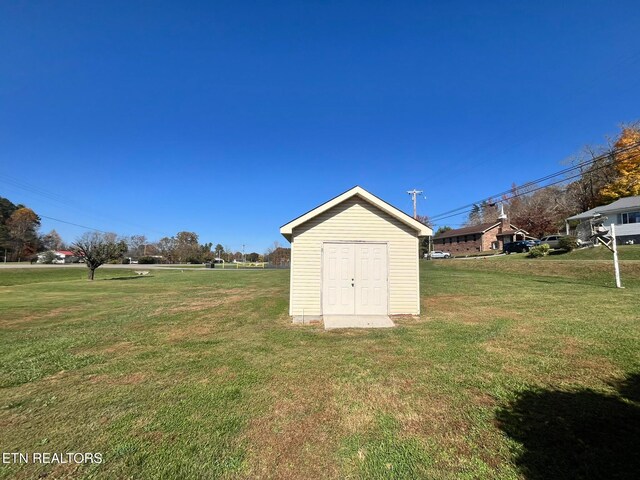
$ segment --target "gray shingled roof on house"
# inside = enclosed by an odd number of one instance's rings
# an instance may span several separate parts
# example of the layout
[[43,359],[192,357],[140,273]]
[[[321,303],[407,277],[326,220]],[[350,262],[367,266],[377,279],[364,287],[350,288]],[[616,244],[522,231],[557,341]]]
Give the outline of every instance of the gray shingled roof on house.
[[636,208],[640,208],[640,196],[633,196],[619,199],[607,205],[600,206],[567,218],[566,221],[575,220],[586,220],[591,218],[596,214],[605,215],[609,213],[616,213],[622,211]]

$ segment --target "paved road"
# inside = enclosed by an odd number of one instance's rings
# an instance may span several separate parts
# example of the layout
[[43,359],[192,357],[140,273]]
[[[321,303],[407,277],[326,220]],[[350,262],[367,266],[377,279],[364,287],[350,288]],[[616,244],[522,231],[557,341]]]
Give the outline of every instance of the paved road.
[[[240,271],[273,270],[273,268],[261,269],[263,268],[237,268],[230,266],[225,268],[217,267],[212,269],[190,264],[169,264],[171,265],[161,264],[105,264],[98,268],[103,269],[120,269],[143,270],[151,270],[156,269],[163,270],[218,271]],[[72,264],[31,264],[27,262],[12,262],[4,263],[0,262],[0,270],[13,268],[28,269],[57,268],[87,268],[84,264],[80,263]]]

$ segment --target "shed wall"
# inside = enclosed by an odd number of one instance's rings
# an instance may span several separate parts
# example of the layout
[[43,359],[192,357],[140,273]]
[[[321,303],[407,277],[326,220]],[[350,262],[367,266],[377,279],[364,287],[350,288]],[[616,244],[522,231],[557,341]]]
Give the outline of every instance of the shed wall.
[[290,316],[321,316],[322,248],[323,241],[380,241],[388,243],[388,264],[389,314],[420,314],[419,271],[418,259],[419,243],[416,233],[408,226],[362,199],[354,197],[312,219],[292,231]]

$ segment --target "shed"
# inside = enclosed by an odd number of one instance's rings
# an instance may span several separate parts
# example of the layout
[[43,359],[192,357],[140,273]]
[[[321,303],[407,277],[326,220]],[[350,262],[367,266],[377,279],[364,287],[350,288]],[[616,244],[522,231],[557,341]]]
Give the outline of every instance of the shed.
[[356,186],[289,222],[281,227],[280,232],[291,244],[290,303],[289,312],[295,322],[317,321],[328,315],[416,315],[420,314],[419,253],[420,237],[432,235],[432,230],[410,216],[360,187]]

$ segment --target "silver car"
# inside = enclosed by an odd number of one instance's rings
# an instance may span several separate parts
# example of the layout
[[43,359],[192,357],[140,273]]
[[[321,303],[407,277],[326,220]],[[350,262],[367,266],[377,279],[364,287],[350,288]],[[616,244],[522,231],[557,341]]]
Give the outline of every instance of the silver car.
[[[551,235],[543,237],[538,244],[548,244],[550,248],[555,249],[560,249],[560,239],[563,238],[563,235]],[[577,247],[582,247],[588,244],[577,237],[576,241]]]
[[540,244],[545,244],[549,245],[550,248],[555,249],[559,248],[559,241],[562,236],[560,235],[551,235],[549,236],[541,237]]
[[450,258],[451,254],[449,252],[439,251],[432,251],[427,258],[436,259],[443,259]]

